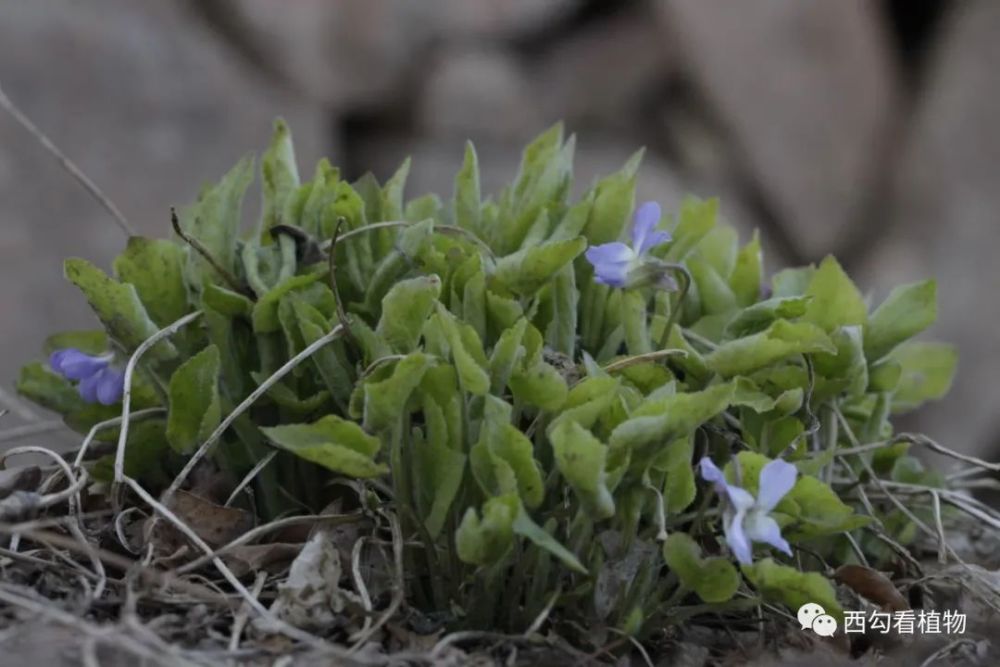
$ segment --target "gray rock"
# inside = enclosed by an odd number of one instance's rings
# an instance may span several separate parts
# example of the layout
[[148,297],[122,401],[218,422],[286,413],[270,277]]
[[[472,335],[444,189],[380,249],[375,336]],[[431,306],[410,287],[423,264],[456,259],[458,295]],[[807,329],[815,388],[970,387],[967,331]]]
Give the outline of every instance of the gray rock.
[[566,38],[552,43],[532,69],[532,78],[535,88],[535,103],[547,118],[564,118],[569,124],[596,123],[628,132],[634,128],[645,95],[667,79],[673,62],[671,41],[667,39],[662,25],[657,22],[654,10],[650,5],[643,3],[570,33]]
[[542,126],[531,89],[519,64],[509,51],[498,49],[470,48],[459,47],[446,50],[436,55],[428,65],[429,71],[421,91],[416,115],[420,129],[428,135],[440,137],[443,145],[460,146],[460,141],[470,136],[487,136],[497,141],[514,140],[530,135]]
[[958,373],[950,395],[916,414],[915,425],[950,448],[996,457],[1000,424],[992,392],[1000,373],[1000,357],[997,353],[996,333],[1000,326],[1000,301],[997,297],[1000,269],[996,254],[1000,241],[997,213],[1000,209],[997,167],[1000,162],[1000,41],[1000,4],[986,0],[977,0],[955,5],[937,51],[933,53],[924,95],[898,162],[898,174],[887,217],[892,225],[890,234],[879,242],[862,266],[869,283],[877,285],[880,299],[893,284],[934,276],[939,282],[939,319],[932,336],[956,344],[960,355]]
[[[202,184],[218,178],[248,151],[266,147],[273,117],[284,114],[297,134],[303,168],[328,149],[322,134],[324,119],[314,107],[272,88],[245,68],[176,2],[135,3],[124,0],[97,0],[87,3],[54,0],[44,3],[5,2],[0,27],[0,86],[110,197],[141,232],[153,236],[169,235],[169,205],[193,202]],[[39,355],[42,337],[54,331],[90,327],[94,321],[81,295],[62,279],[62,260],[79,255],[106,267],[126,241],[110,218],[8,115],[0,113],[0,320],[0,339],[5,343],[0,365],[0,384],[10,387],[21,364]]]
[[756,182],[806,256],[818,256],[835,248],[848,229],[875,175],[880,148],[895,107],[895,82],[875,4],[863,2],[791,2],[783,0],[743,3],[697,0],[660,0],[661,17],[678,42],[677,48],[720,120],[728,127],[752,182]]
[[409,0],[300,0],[291,12],[285,4],[264,0],[196,0],[214,7],[213,15],[229,23],[276,72],[305,94],[321,100],[335,109],[354,109],[388,104],[402,99],[414,77],[422,75],[425,63],[437,44],[479,44],[511,39],[557,20],[571,9],[574,0],[427,0],[415,3]]

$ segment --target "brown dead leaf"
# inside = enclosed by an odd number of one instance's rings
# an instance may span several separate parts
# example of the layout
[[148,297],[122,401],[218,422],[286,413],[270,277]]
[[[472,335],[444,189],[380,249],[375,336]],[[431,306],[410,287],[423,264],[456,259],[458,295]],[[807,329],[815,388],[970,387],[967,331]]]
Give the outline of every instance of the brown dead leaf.
[[[241,509],[222,506],[189,492],[181,490],[171,500],[170,509],[203,540],[214,549],[221,547],[251,529],[254,524],[253,514]],[[186,537],[167,521],[150,519],[147,523],[147,528],[153,528],[149,539],[154,543],[157,553],[163,555],[176,553],[188,544]]]
[[895,586],[890,579],[880,572],[871,568],[859,565],[850,564],[841,567],[835,572],[835,577],[838,582],[845,584],[861,596],[875,604],[879,605],[884,612],[904,611],[910,609],[908,602]]
[[263,570],[271,574],[276,574],[286,569],[303,548],[303,544],[285,543],[272,543],[268,544],[245,545],[234,548],[223,554],[222,559],[230,568],[236,576],[240,577]]

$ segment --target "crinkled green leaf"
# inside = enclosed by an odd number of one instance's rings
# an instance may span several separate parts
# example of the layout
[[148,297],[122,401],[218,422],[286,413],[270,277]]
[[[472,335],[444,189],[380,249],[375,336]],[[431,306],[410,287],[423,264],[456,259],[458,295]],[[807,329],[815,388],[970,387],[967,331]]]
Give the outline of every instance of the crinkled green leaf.
[[290,292],[311,285],[323,276],[322,272],[288,277],[266,293],[256,302],[252,314],[252,318],[254,329],[257,333],[271,333],[280,330],[280,322],[278,316],[278,306],[281,299]]
[[181,247],[167,240],[155,240],[134,236],[129,240],[125,251],[114,260],[114,269],[119,280],[134,286],[151,319],[161,327],[172,323],[188,312],[188,297],[183,275],[185,253]]
[[376,333],[397,353],[408,353],[416,348],[423,328],[427,319],[434,310],[434,305],[440,293],[441,282],[437,275],[429,275],[401,281],[395,284],[383,299],[381,317],[376,328]]
[[515,397],[528,404],[536,406],[544,410],[556,410],[562,406],[568,393],[568,388],[564,377],[556,368],[545,362],[537,362],[531,366],[515,371],[511,376],[508,383]]
[[671,441],[687,435],[699,426],[727,408],[734,397],[735,389],[734,384],[728,383],[714,386],[699,392],[682,393],[643,403],[626,421],[616,427],[611,435],[610,443],[613,448],[624,447],[634,449]]
[[735,313],[725,326],[725,335],[730,338],[738,338],[761,332],[778,319],[795,319],[805,314],[811,297],[799,296],[797,297],[777,297],[756,303]]
[[[110,335],[128,350],[134,350],[160,329],[153,321],[142,303],[134,286],[116,281],[92,264],[82,259],[72,258],[65,261],[65,274],[68,280],[77,286],[84,294],[88,302]],[[169,340],[161,340],[152,347],[147,354],[147,358],[162,360],[176,357],[176,350]]]
[[532,295],[555,276],[563,268],[584,252],[587,246],[587,240],[581,236],[569,240],[549,242],[528,247],[502,258],[497,262],[493,278],[512,291],[521,295]]
[[385,430],[399,423],[407,408],[406,407],[412,392],[420,383],[432,361],[425,355],[415,352],[396,363],[391,375],[385,379],[377,382],[367,382],[364,386],[364,429],[370,432],[377,432]]
[[455,179],[453,204],[456,224],[466,229],[477,231],[480,226],[480,213],[481,201],[479,171],[477,154],[472,143],[466,142],[463,164]]
[[385,474],[388,470],[386,466],[373,460],[380,447],[380,439],[367,434],[358,424],[330,414],[311,424],[290,424],[272,427],[260,427],[263,434],[275,445],[309,461],[316,463],[330,470],[360,478],[367,478]]
[[608,518],[614,515],[615,507],[614,500],[607,486],[606,463],[608,447],[594,436],[591,432],[573,420],[566,419],[560,421],[549,433],[557,468],[595,517],[599,519]]
[[740,584],[740,577],[734,566],[727,559],[720,557],[702,558],[700,546],[686,533],[675,532],[671,534],[663,544],[663,558],[670,570],[676,574],[682,585],[693,590],[704,601],[710,603],[721,603],[730,600],[735,594]]
[[220,357],[219,349],[214,345],[210,345],[183,364],[171,375],[168,389],[169,407],[166,436],[172,448],[181,453],[189,453],[205,440],[218,425],[221,419],[221,406],[219,390]]
[[202,297],[204,305],[227,317],[250,317],[253,311],[254,303],[248,297],[217,285],[209,283],[205,287]]
[[[247,189],[253,180],[254,160],[248,157],[240,161],[219,183],[204,190],[195,204],[179,211],[180,225],[187,235],[198,240],[204,249],[220,267],[233,274],[236,267],[236,252],[242,217],[242,205]],[[185,274],[190,286],[198,291],[205,282],[220,283],[224,280],[201,254],[192,250],[188,254],[188,260]]]
[[299,186],[299,179],[291,133],[287,125],[281,118],[275,121],[270,147],[263,155],[261,162],[262,185],[264,206],[261,229],[261,238],[264,239],[269,230],[277,224],[294,224],[294,221],[285,221],[282,216],[288,199]]
[[521,431],[510,423],[510,406],[500,399],[492,396],[487,396],[479,440],[470,453],[472,467],[478,481],[487,494],[517,493],[525,505],[532,508],[539,506],[545,496],[538,463],[534,460],[532,443]]
[[785,320],[777,320],[763,332],[724,343],[705,357],[705,362],[709,368],[725,377],[746,374],[792,356],[819,352],[836,353],[836,348],[824,331],[816,326],[807,322],[789,322]]
[[57,350],[71,348],[76,349],[88,354],[97,355],[105,353],[108,348],[108,336],[103,330],[79,330],[77,331],[67,331],[54,334],[45,339],[43,346],[44,353],[48,355]]
[[509,495],[487,499],[482,508],[482,519],[475,508],[468,508],[456,533],[456,545],[459,558],[466,563],[481,565],[490,565],[499,560],[512,547],[514,531],[513,525],[515,520],[522,511],[516,495]]
[[809,603],[818,604],[842,626],[844,615],[833,586],[825,577],[815,572],[802,572],[792,567],[778,564],[772,558],[766,558],[742,569],[744,574],[765,599],[782,603],[794,613],[803,605]]

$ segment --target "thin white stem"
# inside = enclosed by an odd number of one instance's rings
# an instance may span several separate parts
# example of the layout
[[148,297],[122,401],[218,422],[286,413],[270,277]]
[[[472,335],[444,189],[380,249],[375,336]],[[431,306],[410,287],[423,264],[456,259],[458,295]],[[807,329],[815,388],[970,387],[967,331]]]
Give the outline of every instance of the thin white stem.
[[276,371],[262,383],[228,415],[191,456],[184,467],[164,493],[163,498],[166,503],[178,491],[183,483],[199,463],[210,451],[213,446],[234,421],[240,416],[275,384],[286,375],[321,348],[336,339],[344,330],[343,325],[337,325],[328,333],[314,342],[292,358]]
[[[122,405],[121,428],[114,463],[114,486],[122,484],[125,478],[125,450],[128,436],[131,399],[131,383],[137,365],[143,354],[161,340],[169,337],[188,324],[199,318],[203,313],[199,310],[186,315],[157,332],[141,343],[129,359],[125,369]],[[113,488],[112,499],[118,497]]]

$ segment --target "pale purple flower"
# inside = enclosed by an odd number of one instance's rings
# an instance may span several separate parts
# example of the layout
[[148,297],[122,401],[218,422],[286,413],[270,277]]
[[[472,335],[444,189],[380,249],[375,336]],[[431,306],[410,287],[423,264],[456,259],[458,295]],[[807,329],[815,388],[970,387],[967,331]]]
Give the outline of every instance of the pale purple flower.
[[752,542],[760,542],[768,544],[787,554],[792,554],[789,544],[781,535],[780,527],[769,514],[795,484],[797,473],[795,466],[781,459],[775,459],[764,466],[760,472],[757,498],[744,489],[728,483],[723,473],[707,456],[700,460],[701,477],[713,484],[717,492],[726,499],[723,515],[723,528],[726,540],[738,562],[749,565],[752,561]]
[[90,355],[76,349],[71,348],[54,351],[50,356],[49,363],[52,369],[67,379],[79,382],[78,393],[85,402],[112,405],[121,400],[124,384],[124,373],[111,365],[113,356],[109,354],[98,356]]
[[660,204],[650,201],[642,204],[635,210],[631,230],[632,246],[619,242],[606,243],[588,248],[585,255],[594,268],[596,282],[615,287],[621,288],[631,285],[630,274],[634,274],[649,256],[649,250],[670,240],[671,236],[668,232],[655,230],[661,216]]

